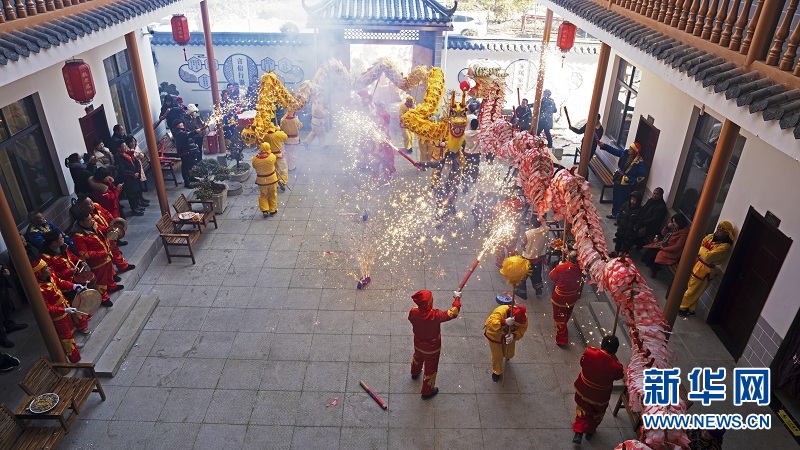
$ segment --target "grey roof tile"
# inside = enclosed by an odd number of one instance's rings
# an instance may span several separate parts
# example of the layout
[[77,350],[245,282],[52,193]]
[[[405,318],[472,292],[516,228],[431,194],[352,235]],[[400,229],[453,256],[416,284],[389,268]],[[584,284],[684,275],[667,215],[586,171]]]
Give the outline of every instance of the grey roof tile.
[[421,26],[444,28],[449,28],[452,14],[456,11],[457,4],[450,9],[433,0],[324,0],[316,5],[308,5],[303,1],[303,6],[309,14],[308,21],[309,26],[343,25],[358,26],[390,26],[394,25]]

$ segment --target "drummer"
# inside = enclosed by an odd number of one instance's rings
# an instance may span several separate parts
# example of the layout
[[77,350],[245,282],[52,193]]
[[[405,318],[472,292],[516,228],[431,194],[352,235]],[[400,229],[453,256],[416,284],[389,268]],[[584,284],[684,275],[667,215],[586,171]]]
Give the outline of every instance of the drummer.
[[114,305],[109,298],[109,294],[120,290],[125,287],[116,283],[112,265],[108,240],[100,233],[96,224],[89,212],[81,211],[78,215],[76,224],[77,230],[72,237],[79,254],[89,265],[96,278],[96,289],[101,293],[102,299],[101,306],[110,307]]
[[[63,348],[70,362],[77,363],[82,359],[73,335],[73,326],[80,333],[87,336],[92,333],[89,330],[86,315],[76,315],[77,309],[72,307],[64,296],[61,290],[67,288],[66,284],[72,284],[56,279],[45,261],[40,259],[30,262],[35,275],[39,283],[39,287],[55,328],[57,334]],[[78,284],[72,289],[79,290]]]
[[[97,203],[93,202],[87,195],[79,195],[77,199],[77,204],[81,211],[89,212],[97,226],[97,230],[105,237],[115,221],[123,223],[120,218],[114,218],[107,210]],[[111,251],[111,257],[113,264],[116,268],[118,273],[122,273],[134,269],[136,266],[127,262],[118,246],[123,241],[117,240],[108,240],[109,247]],[[122,281],[116,274],[113,281]],[[128,228],[125,224],[122,228]]]
[[[65,282],[83,284],[89,281],[85,277],[81,279],[75,279],[78,274],[78,268],[81,264],[85,266],[85,262],[68,248],[62,235],[58,231],[52,230],[44,234],[44,242],[41,253],[41,257],[49,266],[54,277]],[[73,288],[63,293],[71,303],[77,293]],[[92,277],[91,272],[88,272]]]

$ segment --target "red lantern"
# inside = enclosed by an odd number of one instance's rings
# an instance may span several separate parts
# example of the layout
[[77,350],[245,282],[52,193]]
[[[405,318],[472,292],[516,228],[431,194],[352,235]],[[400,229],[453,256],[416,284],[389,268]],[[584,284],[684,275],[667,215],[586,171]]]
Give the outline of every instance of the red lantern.
[[576,25],[573,24],[567,21],[563,21],[560,25],[558,29],[557,43],[557,47],[563,52],[569,51],[573,46],[577,29]]
[[172,34],[175,42],[180,45],[185,45],[189,42],[190,38],[190,33],[188,23],[188,19],[182,14],[175,14],[171,19]]
[[69,97],[79,103],[84,105],[90,103],[96,93],[90,66],[79,59],[67,61],[62,69],[62,72]]

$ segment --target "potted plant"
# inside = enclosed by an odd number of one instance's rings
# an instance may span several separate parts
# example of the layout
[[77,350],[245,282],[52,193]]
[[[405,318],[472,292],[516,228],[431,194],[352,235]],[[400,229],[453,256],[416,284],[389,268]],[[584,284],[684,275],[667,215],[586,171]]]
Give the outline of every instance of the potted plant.
[[232,145],[229,150],[230,157],[236,161],[236,164],[230,168],[232,173],[230,179],[233,181],[241,183],[249,178],[251,173],[251,169],[250,164],[240,161],[243,157],[243,147],[240,145]]
[[219,164],[216,160],[210,158],[201,160],[191,170],[190,174],[194,177],[199,178],[194,191],[194,196],[196,199],[207,200],[209,199],[214,201],[214,209],[215,213],[220,214],[224,212],[227,206],[227,185],[221,182],[229,179],[231,172],[228,167]]

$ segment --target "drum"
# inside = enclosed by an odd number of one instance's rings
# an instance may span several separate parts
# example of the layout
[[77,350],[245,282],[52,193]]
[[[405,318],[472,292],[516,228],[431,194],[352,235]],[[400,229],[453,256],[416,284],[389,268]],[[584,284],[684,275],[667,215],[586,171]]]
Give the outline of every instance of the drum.
[[87,313],[92,313],[98,309],[102,301],[102,296],[99,291],[92,289],[86,289],[77,294],[73,303],[73,307],[77,308],[79,311]]
[[73,276],[73,282],[77,284],[86,285],[91,282],[95,281],[95,277],[94,273],[89,270],[84,271],[80,271],[76,272]]

